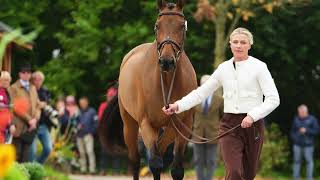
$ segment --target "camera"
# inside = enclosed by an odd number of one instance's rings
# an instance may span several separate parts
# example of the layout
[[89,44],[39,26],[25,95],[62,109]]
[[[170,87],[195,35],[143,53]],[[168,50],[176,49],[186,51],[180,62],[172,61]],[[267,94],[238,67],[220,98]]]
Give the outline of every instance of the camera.
[[57,110],[56,110],[51,106],[50,105],[46,105],[43,109],[43,111],[46,115],[46,117],[47,115],[50,122],[50,124],[51,122],[53,126],[58,127],[58,118],[59,114]]

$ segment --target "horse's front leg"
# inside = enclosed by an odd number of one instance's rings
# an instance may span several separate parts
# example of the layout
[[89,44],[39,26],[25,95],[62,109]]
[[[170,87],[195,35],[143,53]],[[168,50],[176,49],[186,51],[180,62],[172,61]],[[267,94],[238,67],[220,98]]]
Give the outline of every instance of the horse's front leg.
[[149,119],[143,119],[140,125],[141,134],[145,145],[150,153],[150,158],[149,156],[148,162],[149,166],[154,178],[154,180],[160,180],[160,177],[161,171],[163,167],[163,160],[161,155],[160,154],[159,149],[157,145],[158,135],[158,129],[152,127],[149,121]]
[[[178,132],[177,135],[175,139],[174,150],[174,157],[172,165],[171,174],[173,180],[183,180],[184,176],[184,168],[183,166],[184,154],[187,142]],[[190,119],[185,119],[184,123],[191,129],[192,123],[193,118],[188,118]],[[189,135],[181,126],[177,125],[177,126],[182,133],[187,137],[189,137]]]

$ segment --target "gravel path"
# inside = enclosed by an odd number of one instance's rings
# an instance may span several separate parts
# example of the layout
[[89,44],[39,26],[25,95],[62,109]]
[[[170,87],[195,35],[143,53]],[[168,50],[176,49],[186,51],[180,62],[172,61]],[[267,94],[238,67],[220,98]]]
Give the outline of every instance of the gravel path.
[[[99,176],[81,175],[70,175],[70,180],[132,180],[132,177],[130,176]],[[170,176],[166,175],[162,175],[161,178],[161,180],[172,180],[172,178]],[[140,177],[140,180],[152,180],[154,179],[150,176],[146,177]],[[194,177],[185,177],[184,180],[196,180],[196,178]]]

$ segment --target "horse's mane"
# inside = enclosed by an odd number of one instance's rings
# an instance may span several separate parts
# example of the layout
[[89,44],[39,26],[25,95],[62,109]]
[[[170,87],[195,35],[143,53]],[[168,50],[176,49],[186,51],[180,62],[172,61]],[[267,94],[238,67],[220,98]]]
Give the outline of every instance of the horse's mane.
[[169,10],[172,10],[175,6],[176,8],[176,4],[174,3],[169,3],[171,2],[167,3],[167,8],[168,6]]

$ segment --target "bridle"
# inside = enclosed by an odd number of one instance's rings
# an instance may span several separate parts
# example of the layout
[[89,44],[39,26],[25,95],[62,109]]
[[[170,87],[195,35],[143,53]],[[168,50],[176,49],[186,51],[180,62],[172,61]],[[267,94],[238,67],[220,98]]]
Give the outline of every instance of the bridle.
[[[172,39],[168,36],[163,41],[159,42],[158,39],[157,34],[158,36],[158,28],[156,24],[154,27],[154,28],[156,39],[157,46],[158,60],[160,60],[160,58],[164,45],[169,44],[171,45],[174,52],[175,52],[174,60],[175,64],[180,58],[181,53],[184,51],[184,42],[186,34],[187,27],[186,26],[186,22],[185,25],[183,29],[184,31],[183,37],[181,45],[179,43]],[[160,12],[158,16],[158,17],[171,15],[172,16],[179,16],[185,18],[184,14],[179,12]]]
[[[170,118],[170,122],[179,135],[186,140],[190,142],[198,144],[202,144],[217,140],[218,139],[225,135],[227,133],[224,133],[219,136],[214,138],[215,139],[210,139],[202,137],[192,132],[192,130],[183,123],[179,117],[175,114],[171,117]],[[184,50],[183,45],[186,33],[186,23],[185,25],[184,34],[182,44],[181,46],[175,41],[171,39],[168,37],[164,40],[162,42],[158,42],[157,37],[158,30],[156,24],[155,27],[156,40],[157,44],[158,60],[160,60],[161,53],[164,45],[166,44],[170,44],[175,52],[175,56],[174,58],[175,64],[180,58],[181,52]],[[164,84],[162,72],[160,72],[161,87],[163,99],[163,102],[167,108],[169,104],[172,91],[176,73],[176,67],[173,72],[173,76],[172,77],[168,94],[168,96],[166,96],[164,86]],[[177,126],[176,122],[174,121],[177,121],[180,125],[182,127],[190,134],[199,139],[201,141],[197,141],[189,138],[181,132]],[[159,17],[165,15],[177,15],[182,17],[185,18],[183,14],[178,12],[163,12],[158,15]],[[174,45],[178,49],[177,53],[174,47]],[[237,128],[240,126],[238,126],[231,130],[232,131]],[[158,143],[160,141],[161,137],[158,139]]]

